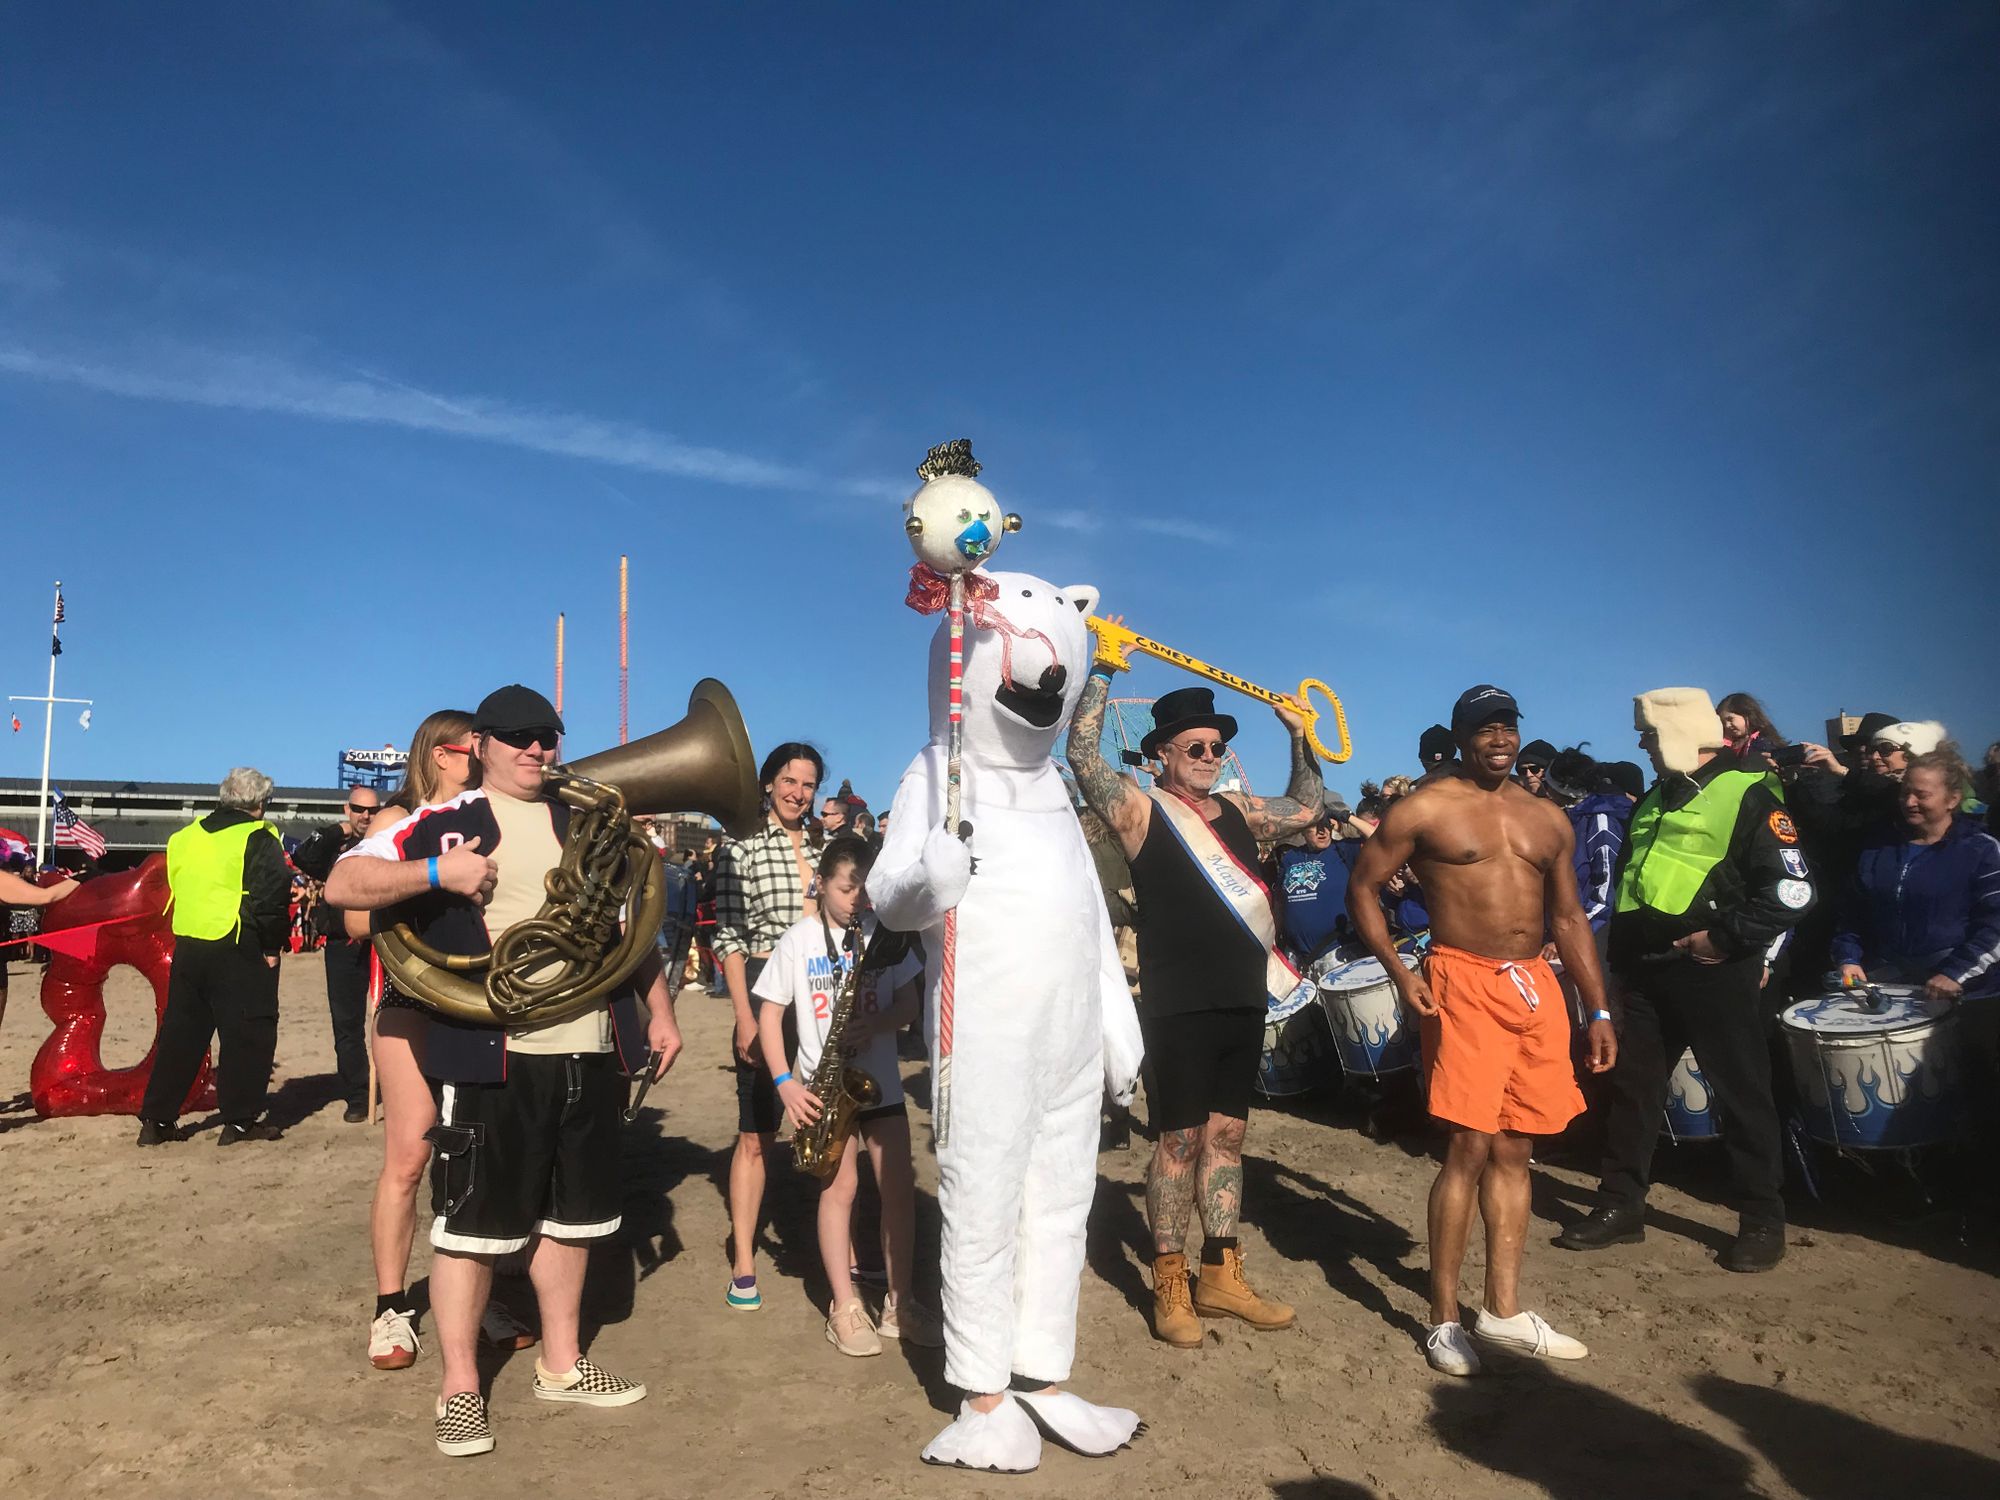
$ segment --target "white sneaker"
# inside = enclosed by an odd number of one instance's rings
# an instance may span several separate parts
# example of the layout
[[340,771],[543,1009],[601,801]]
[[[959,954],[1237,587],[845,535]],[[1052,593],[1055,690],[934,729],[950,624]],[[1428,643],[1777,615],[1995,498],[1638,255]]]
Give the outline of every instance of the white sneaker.
[[1496,1318],[1481,1310],[1476,1316],[1473,1331],[1480,1340],[1504,1348],[1545,1358],[1579,1361],[1587,1356],[1588,1348],[1576,1339],[1555,1330],[1537,1313],[1525,1310],[1511,1318]]
[[1455,1321],[1434,1326],[1425,1342],[1426,1358],[1433,1369],[1453,1376],[1471,1376],[1480,1373],[1482,1366],[1476,1350],[1462,1325]]
[[400,1370],[413,1365],[420,1351],[420,1344],[413,1327],[410,1313],[392,1309],[383,1313],[373,1321],[370,1332],[369,1355],[374,1368],[385,1370]]

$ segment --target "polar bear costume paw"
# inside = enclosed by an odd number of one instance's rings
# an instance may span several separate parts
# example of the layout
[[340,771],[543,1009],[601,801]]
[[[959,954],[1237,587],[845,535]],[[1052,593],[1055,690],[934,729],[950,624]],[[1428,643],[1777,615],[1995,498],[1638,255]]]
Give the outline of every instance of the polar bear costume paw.
[[931,1464],[1013,1473],[1027,1472],[1039,1467],[1043,1442],[1035,1423],[1011,1393],[1004,1393],[1000,1404],[992,1412],[977,1412],[966,1399],[962,1404],[958,1418],[923,1449],[921,1458]]
[[1081,1455],[1095,1457],[1108,1456],[1129,1444],[1144,1429],[1140,1417],[1131,1410],[1093,1404],[1068,1391],[1021,1393],[1015,1397],[1045,1434],[1065,1447]]

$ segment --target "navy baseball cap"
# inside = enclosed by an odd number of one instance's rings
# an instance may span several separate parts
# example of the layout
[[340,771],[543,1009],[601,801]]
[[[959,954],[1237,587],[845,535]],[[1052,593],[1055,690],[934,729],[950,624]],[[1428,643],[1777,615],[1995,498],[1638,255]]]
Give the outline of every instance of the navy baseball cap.
[[1451,735],[1458,741],[1485,724],[1502,720],[1517,724],[1521,715],[1515,697],[1498,687],[1490,684],[1480,684],[1465,691],[1455,703],[1451,717]]

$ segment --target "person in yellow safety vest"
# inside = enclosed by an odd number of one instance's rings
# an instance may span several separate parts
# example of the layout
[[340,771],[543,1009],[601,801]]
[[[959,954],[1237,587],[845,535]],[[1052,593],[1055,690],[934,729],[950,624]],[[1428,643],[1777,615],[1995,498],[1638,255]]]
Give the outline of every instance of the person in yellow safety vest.
[[222,1126],[219,1145],[278,1139],[280,1131],[263,1119],[277,1036],[279,955],[287,936],[291,874],[276,827],[261,818],[273,780],[253,768],[232,769],[220,785],[217,810],[171,836],[167,849],[171,921],[175,939],[168,996],[141,1111],[140,1147],[178,1139],[177,1121],[212,1038],[219,1038],[216,1083]]
[[1557,1239],[1566,1249],[1589,1250],[1642,1241],[1650,1167],[1673,1069],[1690,1046],[1715,1101],[1740,1221],[1738,1236],[1719,1256],[1726,1270],[1767,1271],[1785,1255],[1782,1142],[1759,996],[1770,957],[1817,897],[1778,778],[1723,754],[1723,727],[1705,691],[1668,687],[1635,698],[1635,724],[1659,778],[1634,809],[1608,935],[1619,1050],[1610,1085],[1599,1207]]

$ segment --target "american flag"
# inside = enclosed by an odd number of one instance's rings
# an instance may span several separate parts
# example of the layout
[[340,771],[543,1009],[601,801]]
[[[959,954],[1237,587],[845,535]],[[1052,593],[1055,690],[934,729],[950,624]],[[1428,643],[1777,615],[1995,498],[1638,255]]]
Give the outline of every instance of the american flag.
[[58,847],[71,847],[79,849],[92,859],[103,858],[107,847],[104,838],[69,807],[60,789],[55,789],[53,802],[54,844]]

